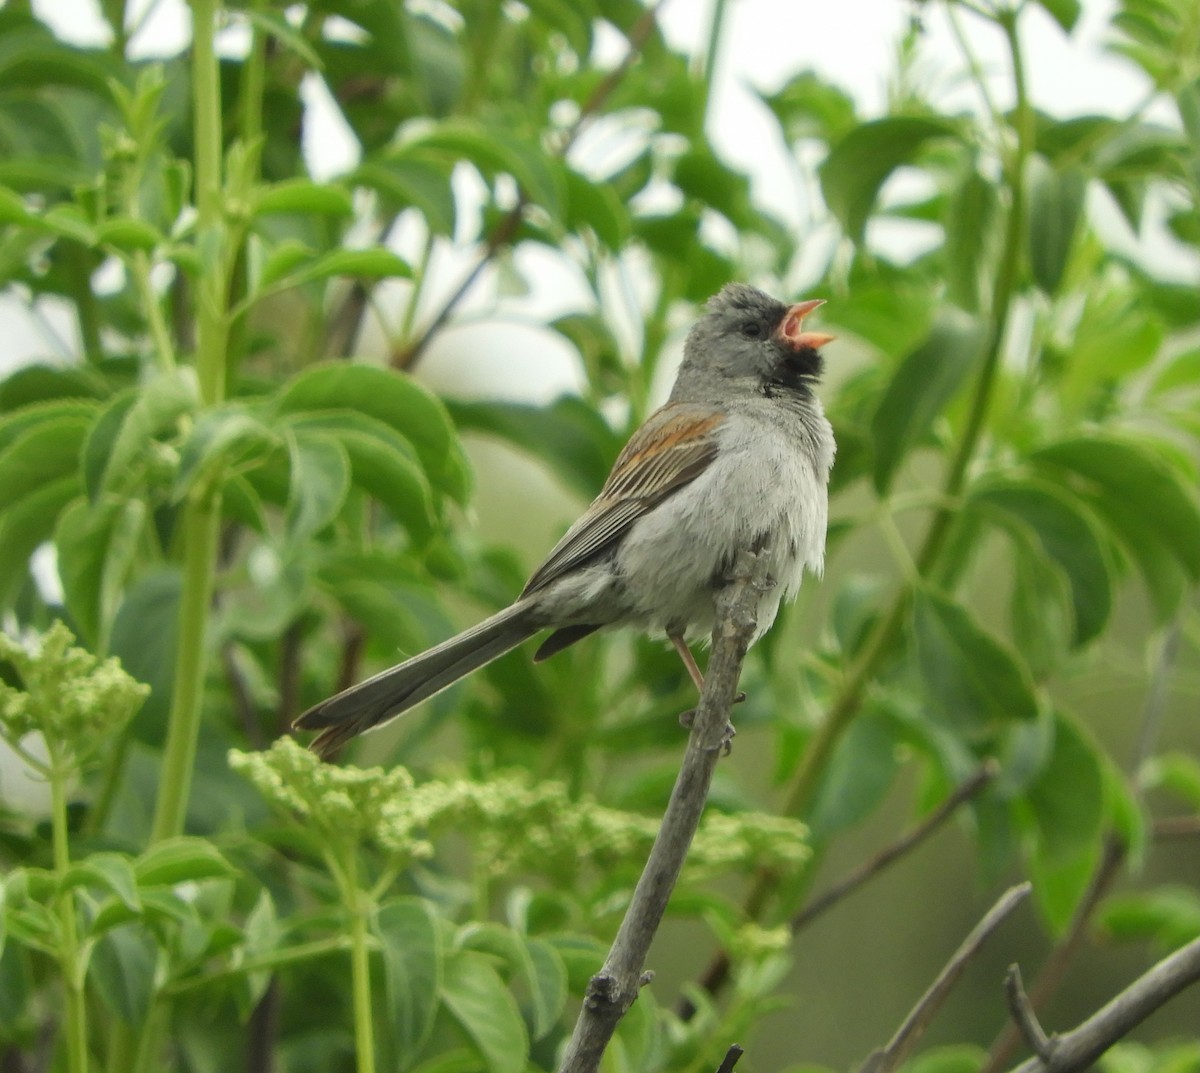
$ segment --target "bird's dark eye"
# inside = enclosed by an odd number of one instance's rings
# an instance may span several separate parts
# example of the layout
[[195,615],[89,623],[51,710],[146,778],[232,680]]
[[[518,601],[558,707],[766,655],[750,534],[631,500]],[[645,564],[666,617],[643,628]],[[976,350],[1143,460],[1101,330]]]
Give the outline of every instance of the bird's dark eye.
[[758,339],[762,337],[763,331],[761,324],[754,321],[743,323],[740,330],[743,337],[750,340]]

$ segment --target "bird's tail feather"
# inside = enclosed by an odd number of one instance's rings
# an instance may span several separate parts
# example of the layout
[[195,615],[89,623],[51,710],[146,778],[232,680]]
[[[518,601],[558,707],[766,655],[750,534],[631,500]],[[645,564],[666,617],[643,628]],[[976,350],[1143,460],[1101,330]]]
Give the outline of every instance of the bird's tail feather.
[[320,703],[299,716],[292,725],[297,729],[321,730],[310,746],[323,758],[327,758],[348,740],[390,720],[512,649],[534,634],[539,628],[529,604],[517,603],[450,639],[406,661],[380,673]]

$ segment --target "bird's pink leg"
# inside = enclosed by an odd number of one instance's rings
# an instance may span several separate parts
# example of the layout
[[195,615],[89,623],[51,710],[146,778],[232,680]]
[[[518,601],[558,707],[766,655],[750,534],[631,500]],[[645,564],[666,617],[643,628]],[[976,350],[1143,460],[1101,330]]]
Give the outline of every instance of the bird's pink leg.
[[698,692],[702,692],[704,687],[704,678],[688,646],[681,635],[675,634],[669,634],[669,639],[683,662]]

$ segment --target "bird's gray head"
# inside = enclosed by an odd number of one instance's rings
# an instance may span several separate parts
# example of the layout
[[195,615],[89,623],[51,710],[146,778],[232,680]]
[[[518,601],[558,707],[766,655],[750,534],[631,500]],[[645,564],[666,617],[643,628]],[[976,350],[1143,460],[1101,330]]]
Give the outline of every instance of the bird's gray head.
[[769,396],[777,393],[808,394],[824,370],[820,348],[834,336],[803,330],[803,319],[823,302],[815,299],[789,306],[746,284],[730,283],[707,302],[706,311],[687,336],[683,361],[672,397],[677,400],[726,394],[735,381]]

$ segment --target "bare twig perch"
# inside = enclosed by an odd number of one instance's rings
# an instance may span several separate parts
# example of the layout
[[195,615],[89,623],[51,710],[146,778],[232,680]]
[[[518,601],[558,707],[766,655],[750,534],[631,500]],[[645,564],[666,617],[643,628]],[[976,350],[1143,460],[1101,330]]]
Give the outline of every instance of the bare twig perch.
[[1015,1073],[1082,1073],[1105,1051],[1181,991],[1200,980],[1200,939],[1196,939],[1162,960],[1074,1030],[1049,1038],[1047,1057],[1033,1057],[1015,1069]]
[[1029,883],[1023,883],[1008,890],[969,934],[886,1046],[873,1052],[863,1064],[859,1073],[889,1073],[899,1067],[930,1023],[961,976],[967,965],[990,935],[1029,894],[1031,887]]
[[650,976],[642,972],[650,945],[658,928],[703,812],[716,763],[727,741],[727,729],[745,654],[754,631],[759,593],[771,583],[766,576],[766,555],[744,552],[736,565],[732,581],[717,594],[713,645],[703,692],[695,713],[683,761],[655,843],[602,969],[591,980],[561,1068],[563,1073],[594,1073],[616,1026]]

